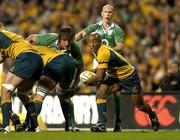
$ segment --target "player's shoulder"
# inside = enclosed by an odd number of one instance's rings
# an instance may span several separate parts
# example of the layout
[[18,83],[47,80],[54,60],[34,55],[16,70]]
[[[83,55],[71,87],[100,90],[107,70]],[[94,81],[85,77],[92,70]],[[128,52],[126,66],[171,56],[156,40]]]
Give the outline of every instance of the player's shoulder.
[[109,51],[110,50],[108,46],[103,44],[102,44],[99,49],[99,52],[103,53]]
[[47,33],[47,35],[55,37],[58,37],[58,34],[56,33]]
[[78,42],[76,42],[75,40],[71,42],[71,47],[77,48],[78,47],[79,48]]
[[101,22],[97,22],[89,25],[89,27],[98,28],[102,26],[102,20]]
[[113,24],[114,28],[121,30],[123,29],[118,25],[119,24],[114,23]]

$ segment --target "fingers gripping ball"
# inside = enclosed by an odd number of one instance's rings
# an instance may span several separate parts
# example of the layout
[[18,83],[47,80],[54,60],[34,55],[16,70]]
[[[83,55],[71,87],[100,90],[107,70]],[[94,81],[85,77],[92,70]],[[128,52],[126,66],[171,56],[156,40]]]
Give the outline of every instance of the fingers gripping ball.
[[90,71],[83,71],[80,75],[80,81],[85,82],[91,77],[95,76],[96,74],[94,72]]

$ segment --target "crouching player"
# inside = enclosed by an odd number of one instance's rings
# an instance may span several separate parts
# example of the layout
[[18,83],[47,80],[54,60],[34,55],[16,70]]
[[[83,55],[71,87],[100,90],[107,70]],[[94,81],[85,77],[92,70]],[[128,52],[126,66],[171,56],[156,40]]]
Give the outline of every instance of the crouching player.
[[[71,88],[72,89],[76,90],[79,82],[79,76],[83,69],[83,59],[81,51],[78,45],[74,40],[75,33],[73,29],[72,28],[67,26],[68,27],[63,27],[60,29],[58,34],[56,33],[35,34],[30,35],[27,39],[30,42],[35,45],[40,45],[47,46],[56,50],[65,52],[73,57],[76,64],[76,73],[75,75],[73,84]],[[71,100],[71,96],[73,96],[72,91],[71,93],[69,92],[71,94],[62,94],[58,95],[65,120],[65,131],[79,131],[79,130],[76,126],[74,114],[74,108],[73,104]],[[58,92],[59,86],[57,85],[56,91]]]
[[[105,132],[106,130],[105,124],[106,122],[106,94],[110,86],[113,86],[114,84],[119,85],[124,92],[127,92],[127,94],[131,95],[132,100],[138,109],[148,114],[152,124],[152,129],[156,132],[159,128],[159,124],[158,119],[155,112],[151,109],[150,105],[144,102],[143,97],[142,91],[139,78],[136,69],[123,58],[120,54],[104,45],[101,44],[100,34],[94,33],[96,34],[91,34],[88,39],[88,45],[92,53],[97,60],[99,64],[96,73],[96,75],[88,79],[85,83],[85,84],[89,86],[93,86],[97,84],[99,81],[99,85],[103,85],[105,87],[101,90],[97,90],[99,91],[96,93],[97,98],[96,100],[98,112],[99,119],[99,123],[94,126],[91,127],[91,131],[96,132]],[[105,74],[107,71],[108,77],[105,78]]]
[[[41,111],[42,107],[42,104],[45,97],[56,85],[58,83],[61,88],[61,92],[66,92],[71,91],[72,93],[71,87],[71,83],[74,77],[75,71],[75,64],[73,58],[67,54],[47,47],[48,46],[33,46],[33,47],[37,52],[41,54],[44,64],[44,68],[42,72],[42,74],[39,81],[38,80],[37,88],[35,93],[36,94],[32,96],[32,98],[36,108],[36,114],[39,115]],[[31,98],[26,98],[28,97],[23,95],[25,94],[22,92],[17,92],[18,96],[26,107],[27,107],[30,102],[32,102]],[[27,116],[24,124],[23,125],[24,128],[28,128],[30,126],[29,123],[29,113],[27,109]]]
[[[9,132],[10,130],[9,125],[10,121],[10,117],[12,109],[11,96],[15,89],[19,90],[17,91],[27,93],[31,90],[33,85],[36,80],[39,80],[43,66],[43,62],[41,56],[33,49],[31,44],[27,42],[24,38],[14,33],[4,30],[1,25],[0,30],[0,50],[2,61],[3,63],[3,59],[8,58],[12,59],[14,61],[11,68],[6,75],[4,83],[2,84],[1,105],[3,122],[2,120],[2,126],[1,130],[5,133]],[[34,103],[30,103],[27,109],[29,113],[30,119],[32,123],[32,129],[33,131],[37,131],[38,127],[37,116],[35,112],[35,107]],[[27,94],[24,95],[27,96]]]

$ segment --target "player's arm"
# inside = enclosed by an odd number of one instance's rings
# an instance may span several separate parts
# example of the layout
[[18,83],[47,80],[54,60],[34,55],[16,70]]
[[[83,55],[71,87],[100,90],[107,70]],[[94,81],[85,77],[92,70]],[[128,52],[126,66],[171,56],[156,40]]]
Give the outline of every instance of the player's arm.
[[124,44],[121,42],[116,42],[116,46],[112,49],[118,52],[122,52],[124,48]]
[[115,45],[116,45],[113,49],[118,52],[122,52],[124,48],[124,33],[122,29],[118,26],[116,26],[114,33]]
[[110,53],[109,49],[105,48],[107,49],[100,50],[99,55],[98,53],[97,59],[99,64],[97,68],[96,69],[96,75],[91,78],[90,78],[84,83],[87,85],[92,86],[97,85],[103,83],[105,75],[107,74],[105,74],[107,67],[108,69],[108,64],[110,57]]
[[35,34],[29,35],[26,39],[31,43],[35,45],[48,46],[52,45],[55,41],[56,43],[57,37],[58,39],[58,34],[54,33],[46,33],[42,34]]
[[106,69],[104,68],[101,68],[97,69],[96,75],[88,79],[85,83],[86,85],[91,86],[97,85],[103,82],[105,75]]
[[83,65],[79,65],[78,67],[77,65],[77,71],[75,76],[74,83],[72,87],[73,88],[77,88],[78,85],[80,81],[80,73],[82,73],[84,69],[84,66]]
[[78,41],[84,38],[88,35],[93,32],[97,29],[98,25],[95,23],[96,24],[92,24],[88,26],[83,30],[75,35],[75,40]]
[[87,34],[83,29],[82,31],[76,34],[75,36],[75,40],[78,41],[82,39],[86,36],[87,36]]

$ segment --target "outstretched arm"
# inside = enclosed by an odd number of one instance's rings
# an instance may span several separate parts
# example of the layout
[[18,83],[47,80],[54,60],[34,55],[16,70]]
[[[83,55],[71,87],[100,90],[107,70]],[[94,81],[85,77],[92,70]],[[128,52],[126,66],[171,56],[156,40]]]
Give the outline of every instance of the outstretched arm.
[[82,31],[78,33],[75,35],[75,40],[78,41],[82,39],[87,35],[86,32]]

